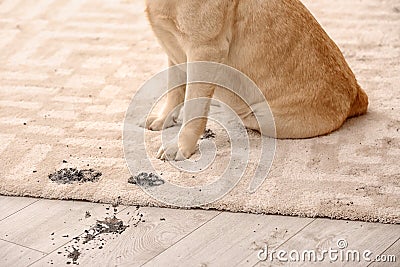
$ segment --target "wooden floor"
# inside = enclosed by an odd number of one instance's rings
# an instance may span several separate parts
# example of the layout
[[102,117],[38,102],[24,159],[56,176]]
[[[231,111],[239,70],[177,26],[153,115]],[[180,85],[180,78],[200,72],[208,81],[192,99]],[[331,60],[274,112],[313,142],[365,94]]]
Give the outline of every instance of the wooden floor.
[[[320,253],[323,249],[337,249],[337,241],[342,238],[348,242],[348,249],[362,251],[367,250],[373,251],[373,258],[378,255],[395,255],[400,262],[400,225],[391,225],[333,220],[231,213],[214,211],[165,209],[143,207],[117,207],[116,216],[130,226],[121,235],[104,235],[101,240],[96,240],[83,244],[72,238],[82,235],[98,220],[103,219],[114,212],[114,208],[107,205],[73,201],[60,201],[0,196],[0,266],[70,266],[74,264],[67,256],[66,250],[71,250],[73,246],[82,252],[77,262],[80,266],[283,266],[289,263],[274,261],[258,261],[258,252],[268,244],[269,250],[315,250]],[[359,263],[334,262],[333,266],[399,266],[394,263],[361,262]],[[302,262],[296,264],[308,266],[311,262]],[[324,263],[330,263],[328,258]],[[91,216],[86,216],[88,211]]]

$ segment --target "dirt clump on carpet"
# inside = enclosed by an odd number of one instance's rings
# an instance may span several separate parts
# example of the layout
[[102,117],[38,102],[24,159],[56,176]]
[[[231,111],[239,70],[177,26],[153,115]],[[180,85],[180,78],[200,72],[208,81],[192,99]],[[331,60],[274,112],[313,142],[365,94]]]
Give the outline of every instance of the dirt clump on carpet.
[[79,170],[76,168],[65,168],[48,175],[48,178],[54,182],[56,182],[62,184],[70,184],[74,182],[78,182],[82,183],[87,182],[97,182],[102,174],[101,172],[92,169],[84,170]]
[[157,175],[152,173],[149,173],[143,172],[135,176],[133,176],[128,179],[128,183],[137,185],[145,187],[151,187],[163,185],[165,182],[164,180]]
[[204,133],[202,137],[201,136],[201,140],[208,139],[216,138],[215,137],[216,135],[215,134],[211,129],[207,129]]

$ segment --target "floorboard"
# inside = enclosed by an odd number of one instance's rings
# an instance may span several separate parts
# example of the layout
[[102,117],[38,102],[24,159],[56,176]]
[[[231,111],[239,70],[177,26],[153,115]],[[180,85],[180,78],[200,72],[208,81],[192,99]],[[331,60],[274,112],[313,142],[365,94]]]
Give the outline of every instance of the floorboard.
[[[66,245],[74,246],[82,252],[79,258],[79,264],[83,266],[139,266],[156,256],[208,221],[220,213],[214,211],[192,210],[162,209],[145,207],[138,210],[134,207],[131,207],[118,214],[118,218],[129,223],[130,227],[117,238],[112,238],[113,236],[104,237],[104,242],[100,243],[95,241],[84,244],[80,243],[76,245],[72,242]],[[57,251],[45,257],[32,266],[40,266],[52,260],[56,266],[62,266],[66,264],[67,260],[64,254]],[[132,220],[132,215],[134,219],[138,214],[143,214],[142,220],[135,226],[136,220]]]
[[32,262],[44,256],[45,254],[41,252],[24,247],[14,244],[0,239],[0,266],[27,266]]
[[24,208],[40,200],[37,199],[31,198],[8,197],[6,196],[0,196],[0,221],[15,213]]
[[400,258],[400,240],[398,240],[380,255],[380,260],[384,260],[379,262],[375,261],[373,262],[368,266],[375,267],[383,266],[388,267],[397,267],[399,266]]
[[[344,240],[344,244],[348,245],[342,250],[347,253],[350,250],[356,250],[360,252],[361,262],[347,261],[345,256],[343,261],[339,259],[329,266],[367,266],[370,262],[365,262],[362,258],[362,254],[365,250],[369,250],[373,253],[372,257],[380,254],[392,245],[400,236],[400,225],[395,225],[371,223],[362,222],[344,221],[324,219],[317,219],[288,241],[277,249],[289,252],[293,250],[297,250],[301,253],[305,250],[311,250],[316,251],[316,255],[320,257],[323,250],[335,249],[340,251],[338,244],[338,240]],[[280,262],[276,259],[272,263],[268,260],[263,262],[259,262],[256,266],[287,266],[287,262]],[[321,265],[321,262],[302,261],[291,265],[298,266]],[[324,263],[329,263],[329,257],[326,255]],[[285,258],[289,258],[287,254]]]
[[[75,201],[40,200],[8,197],[0,197],[0,204],[3,218],[0,222],[0,266],[69,266],[68,250],[74,247],[81,253],[77,262],[82,266],[271,266],[310,266],[312,262],[289,263],[278,262],[276,258],[273,262],[267,261],[260,262],[257,256],[259,251],[267,245],[269,250],[297,250],[301,252],[305,250],[314,250],[318,253],[325,249],[337,249],[337,241],[343,238],[349,246],[344,250],[373,251],[372,260],[378,255],[393,255],[400,260],[400,225],[394,225],[360,222],[264,215],[197,210],[164,209],[145,207],[113,207],[109,205]],[[72,238],[82,235],[99,220],[114,215],[130,226],[122,233],[118,235],[107,234],[85,244]],[[363,262],[358,263],[350,262],[336,262],[331,266],[399,266],[394,263]]]
[[93,216],[85,218],[86,211],[90,211],[93,215],[104,214],[108,211],[104,205],[86,202],[70,201],[42,200],[36,202],[15,214],[1,221],[0,222],[0,238],[4,240],[8,241],[47,253],[51,252],[57,248],[70,241],[75,236],[81,234],[84,228],[95,223],[97,217],[105,217],[103,216]]
[[252,261],[257,262],[257,251],[267,243],[274,247],[278,245],[314,220],[302,218],[278,216],[268,216],[238,213],[230,213],[226,212],[221,214],[182,240],[150,261],[145,266],[164,266],[168,265],[175,266],[235,266],[240,264],[242,266],[252,266]]

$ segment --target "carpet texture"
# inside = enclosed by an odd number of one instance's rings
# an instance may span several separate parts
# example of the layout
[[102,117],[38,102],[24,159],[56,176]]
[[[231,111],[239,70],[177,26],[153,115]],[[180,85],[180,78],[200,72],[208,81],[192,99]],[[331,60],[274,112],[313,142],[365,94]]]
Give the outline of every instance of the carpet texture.
[[[149,197],[137,185],[126,182],[131,176],[124,158],[122,139],[124,117],[134,93],[149,78],[166,67],[166,57],[155,39],[144,15],[144,0],[74,0],[66,1],[44,0],[2,0],[0,7],[0,194],[61,199],[75,199],[99,202],[117,202],[127,205],[142,205],[167,206]],[[340,47],[362,86],[371,100],[368,115],[348,120],[341,129],[327,136],[304,140],[277,140],[275,157],[268,178],[253,195],[247,189],[256,156],[252,156],[244,177],[233,190],[223,198],[203,207],[207,209],[346,219],[400,224],[400,3],[395,0],[332,1],[324,0],[316,1],[306,0],[305,4]],[[164,172],[164,179],[187,185],[211,182],[222,170],[225,157],[230,149],[219,125],[208,125],[216,134],[215,142],[218,148],[216,165],[194,179],[174,169],[166,162],[154,161]],[[47,176],[61,168],[93,169],[102,173],[97,182],[59,184],[50,180]],[[154,158],[160,139],[158,133],[148,133],[149,151]],[[251,142],[256,148],[259,135],[249,132]]]

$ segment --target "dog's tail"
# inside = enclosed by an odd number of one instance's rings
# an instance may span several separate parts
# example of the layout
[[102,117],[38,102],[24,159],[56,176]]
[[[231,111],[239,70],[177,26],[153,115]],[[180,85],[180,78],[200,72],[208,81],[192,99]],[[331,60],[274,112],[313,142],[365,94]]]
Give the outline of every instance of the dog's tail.
[[348,118],[365,114],[367,112],[369,101],[368,102],[368,97],[363,89],[357,84],[357,88],[358,90],[357,95],[351,107]]

